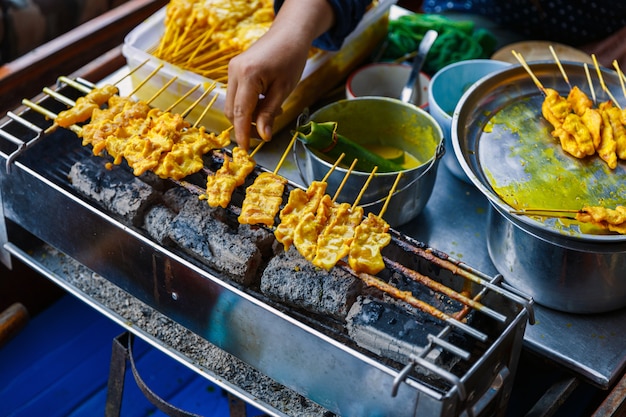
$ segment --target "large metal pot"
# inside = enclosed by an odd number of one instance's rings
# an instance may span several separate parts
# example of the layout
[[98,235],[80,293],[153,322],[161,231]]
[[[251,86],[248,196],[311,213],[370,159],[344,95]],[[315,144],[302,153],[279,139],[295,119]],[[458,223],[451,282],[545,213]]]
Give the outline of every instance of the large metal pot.
[[[430,197],[435,182],[437,167],[443,153],[443,134],[439,125],[428,113],[416,106],[396,99],[381,97],[362,97],[353,99],[337,101],[316,111],[308,117],[302,117],[299,123],[336,121],[338,133],[361,144],[374,143],[382,143],[392,145],[414,155],[421,162],[419,166],[402,171],[403,175],[384,215],[385,220],[393,227],[405,224],[420,213]],[[396,171],[385,173],[376,173],[362,196],[361,205],[366,213],[379,214],[398,174]],[[296,154],[295,159],[304,182],[308,185],[311,181],[323,179],[329,171],[333,164],[306,146],[301,146],[305,150]],[[352,171],[336,200],[340,202],[353,202],[365,184],[370,174],[366,172]],[[347,172],[347,168],[339,167],[329,176],[327,191],[331,196],[338,190]]]
[[[521,184],[535,184],[537,196],[546,204],[572,204],[567,209],[585,204],[586,195],[571,199],[567,198],[554,203],[561,194],[585,181],[588,189],[601,184],[607,208],[619,201],[626,202],[626,191],[622,185],[626,176],[626,166],[622,161],[615,170],[603,169],[601,160],[577,160],[564,154],[556,140],[552,140],[541,115],[542,94],[525,70],[519,65],[498,72],[482,80],[469,89],[461,99],[452,121],[452,144],[459,163],[471,181],[491,202],[487,234],[489,254],[494,264],[507,282],[533,297],[538,304],[570,313],[594,313],[612,311],[626,306],[626,236],[622,235],[592,233],[576,222],[546,217],[513,214],[524,202],[520,195],[505,195],[502,190],[522,190]],[[553,161],[565,161],[566,169],[574,171],[573,180],[559,182],[558,174],[552,181],[534,182],[525,164],[530,158],[521,155],[518,146],[534,134],[528,132],[513,120],[493,120],[503,115],[512,102],[523,108],[526,127],[541,124],[547,139],[534,142],[546,159],[539,161],[541,172],[551,176],[551,170],[564,169]],[[531,62],[531,69],[545,88],[553,88],[566,96],[570,88],[554,62]],[[563,62],[563,66],[571,83],[590,93],[583,64]],[[603,69],[603,79],[610,90],[617,93],[621,91],[619,80],[614,72]],[[599,80],[595,78],[595,93],[599,102],[609,99],[601,89]],[[501,129],[495,123],[510,124]],[[592,174],[587,176],[577,177],[579,173]],[[550,160],[546,155],[559,155]],[[501,132],[516,132],[507,136]]]

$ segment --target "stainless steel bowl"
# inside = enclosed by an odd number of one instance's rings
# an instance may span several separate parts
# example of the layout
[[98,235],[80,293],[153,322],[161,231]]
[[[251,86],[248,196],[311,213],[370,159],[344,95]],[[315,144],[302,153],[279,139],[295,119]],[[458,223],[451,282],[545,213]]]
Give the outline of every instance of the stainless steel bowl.
[[[431,195],[435,180],[437,168],[444,151],[442,130],[435,120],[425,111],[414,105],[403,102],[397,99],[381,97],[361,97],[353,99],[336,101],[316,111],[308,117],[302,117],[299,123],[336,121],[338,133],[361,144],[374,143],[382,143],[392,145],[413,154],[421,163],[419,166],[403,171],[403,175],[383,217],[393,227],[407,223],[421,212]],[[375,174],[361,200],[361,205],[366,213],[379,214],[398,173],[393,172]],[[314,180],[322,180],[333,164],[303,145],[304,152],[296,153],[295,159],[302,178],[307,185]],[[353,202],[367,181],[370,173],[353,171],[340,192],[337,201],[344,202]],[[337,191],[348,170],[339,166],[328,179],[327,192],[332,196]]]
[[[546,122],[541,115],[542,92],[523,68],[517,65],[489,76],[473,86],[463,95],[452,120],[452,144],[459,163],[471,181],[489,200],[493,209],[490,215],[487,238],[490,257],[498,270],[510,284],[532,296],[537,303],[562,311],[577,313],[605,312],[626,306],[626,235],[593,233],[578,222],[550,217],[525,216],[510,213],[515,209],[526,208],[523,193],[516,194],[511,190],[523,190],[526,186],[545,206],[540,208],[580,209],[584,205],[604,205],[608,207],[626,202],[626,166],[622,161],[614,171],[606,168],[598,157],[579,160],[564,154],[556,140],[551,137]],[[545,88],[553,88],[566,96],[570,88],[554,62],[536,62],[530,64],[533,72]],[[583,64],[564,62],[563,66],[571,83],[591,95]],[[602,77],[611,92],[621,97],[621,86],[615,72],[603,69]],[[609,97],[602,89],[594,68],[590,69],[598,103]],[[519,150],[530,144],[540,151],[535,155],[527,155]],[[521,113],[518,121],[506,117],[515,105]],[[568,198],[570,192],[577,187],[588,192],[577,192],[576,197]],[[535,163],[535,172],[527,166]]]

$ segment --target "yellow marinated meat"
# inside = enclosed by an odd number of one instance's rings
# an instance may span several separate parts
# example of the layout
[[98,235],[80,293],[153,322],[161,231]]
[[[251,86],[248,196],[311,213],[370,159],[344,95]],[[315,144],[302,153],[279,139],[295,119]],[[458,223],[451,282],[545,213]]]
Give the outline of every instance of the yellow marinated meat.
[[274,232],[276,239],[283,244],[285,251],[293,244],[295,229],[303,216],[308,213],[315,213],[326,190],[327,183],[319,181],[312,181],[306,191],[296,188],[290,192],[287,204],[281,211],[279,215],[280,221]]
[[112,85],[107,84],[99,88],[95,88],[84,96],[80,97],[76,100],[75,105],[69,109],[59,112],[54,121],[60,126],[66,128],[74,124],[85,121],[91,118],[94,110],[99,108],[104,104],[113,96],[119,92],[118,88]]
[[558,127],[553,130],[552,134],[554,137],[559,139],[561,147],[564,151],[577,158],[584,158],[586,155],[579,148],[576,139],[568,132],[562,127]]
[[591,136],[594,148],[597,150],[599,148],[601,141],[601,135],[602,125],[603,121],[600,113],[597,109],[591,108],[586,108],[581,117],[580,115],[582,121],[587,128]]
[[[98,155],[107,148],[107,142],[110,137],[118,137],[125,138],[129,137],[137,131],[145,129],[145,120],[151,108],[145,102],[141,101],[135,102],[131,100],[117,96],[112,96],[109,100],[109,105],[108,109],[96,109],[92,115],[92,120],[82,128],[81,134],[83,147],[91,143],[92,149],[94,155]],[[117,153],[122,152],[122,146]]]
[[616,106],[611,105],[606,107],[606,110],[613,133],[613,136],[616,143],[616,149],[617,157],[621,159],[626,159],[626,129],[621,121],[621,112]]
[[206,190],[206,195],[202,198],[206,198],[208,203],[212,207],[218,207],[226,208],[230,202],[233,193],[236,188],[244,183],[247,176],[251,173],[255,166],[255,161],[252,159],[247,151],[239,147],[235,147],[232,152],[233,158],[231,159],[224,155],[224,161],[222,167],[213,175],[207,177]]
[[604,109],[600,109],[599,111],[603,120],[601,131],[601,139],[600,144],[597,148],[597,153],[607,164],[612,169],[616,168],[617,164],[617,145],[615,140],[608,113]]
[[577,147],[582,154],[586,156],[594,155],[595,149],[592,137],[588,129],[579,116],[575,113],[571,113],[566,116],[561,128],[571,135],[575,140]]
[[317,247],[317,240],[325,225],[330,215],[331,209],[334,204],[330,196],[324,195],[319,204],[315,213],[311,212],[306,213],[301,217],[299,222],[294,230],[293,239],[293,244],[302,256],[309,261],[312,261],[315,256]]
[[187,128],[190,125],[183,119],[181,115],[167,112],[162,112],[157,109],[151,109],[146,120],[146,130],[142,130],[136,131],[126,139],[122,149],[121,155],[127,162],[129,166],[133,169],[134,175],[138,176],[150,170],[154,170],[157,166],[163,154],[170,152],[177,141],[183,129]]
[[243,202],[241,212],[238,218],[240,224],[263,224],[270,227],[273,226],[275,218],[279,211],[282,200],[285,185],[287,181],[284,177],[268,172],[263,172],[257,176],[253,184],[246,189],[246,195]]
[[584,208],[577,214],[576,219],[582,222],[594,224],[607,230],[616,232],[622,234],[626,234],[626,206],[618,206],[614,209],[610,209],[602,207],[593,206],[589,206]]
[[571,104],[555,90],[547,88],[546,90],[545,88],[546,96],[542,104],[542,113],[545,119],[552,124],[553,128],[559,128],[564,121],[567,115],[571,113]]
[[329,270],[335,266],[338,261],[348,255],[350,251],[350,247],[353,241],[356,229],[363,219],[363,209],[360,207],[351,208],[350,204],[343,203],[334,207],[326,226],[318,237],[316,253],[312,263],[317,266]]
[[592,100],[581,90],[577,86],[573,86],[570,91],[568,95],[567,99],[570,104],[572,109],[577,115],[582,117],[586,109],[591,108],[593,104]]
[[383,219],[369,212],[368,215],[359,225],[356,229],[354,239],[350,247],[348,260],[351,268],[358,273],[362,272],[374,275],[383,270],[385,266],[381,251],[386,246],[390,243],[391,237],[388,232],[389,226]]

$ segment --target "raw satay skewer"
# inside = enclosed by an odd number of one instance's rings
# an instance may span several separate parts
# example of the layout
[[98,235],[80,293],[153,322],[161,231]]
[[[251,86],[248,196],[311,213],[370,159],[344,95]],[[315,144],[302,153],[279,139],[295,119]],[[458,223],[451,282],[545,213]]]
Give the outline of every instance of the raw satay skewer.
[[246,190],[246,195],[243,202],[241,212],[238,218],[239,223],[244,224],[263,224],[269,227],[273,226],[281,205],[284,190],[287,180],[277,173],[284,162],[298,135],[294,134],[288,146],[282,156],[273,172],[264,172],[258,175],[253,183]]
[[380,212],[378,216],[370,212],[367,217],[359,225],[356,229],[354,239],[350,247],[348,258],[348,263],[353,270],[358,273],[364,272],[368,274],[374,275],[383,270],[385,266],[381,250],[390,243],[391,237],[388,232],[389,230],[389,224],[382,218],[402,176],[402,172],[399,172]]
[[321,181],[312,181],[306,191],[296,188],[290,192],[287,204],[281,211],[279,215],[280,221],[274,232],[276,239],[283,244],[285,250],[288,250],[293,243],[295,229],[302,218],[309,213],[315,213],[321,200],[325,194],[327,186],[327,181],[329,177],[346,155],[342,153],[325,175]]

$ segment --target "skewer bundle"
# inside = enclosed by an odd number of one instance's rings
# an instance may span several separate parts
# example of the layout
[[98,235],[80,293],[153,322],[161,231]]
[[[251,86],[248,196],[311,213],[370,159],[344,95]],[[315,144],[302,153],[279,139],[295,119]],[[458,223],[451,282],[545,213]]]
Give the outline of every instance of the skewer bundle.
[[273,1],[267,0],[171,0],[166,7],[164,26],[164,32],[156,49],[152,52],[154,56],[182,68],[219,82],[227,82],[227,69],[229,60],[245,50],[268,30],[274,19]]
[[[545,96],[542,106],[542,113],[544,117],[553,127],[552,136],[558,139],[563,150],[574,157],[581,159],[597,154],[604,160],[611,169],[616,168],[618,159],[626,160],[626,110],[620,108],[619,104],[605,85],[600,69],[594,56],[592,56],[602,88],[609,95],[610,100],[599,104],[595,108],[595,94],[589,73],[586,66],[587,77],[593,96],[593,101],[580,89],[576,86],[570,86],[570,93],[565,97],[560,95],[556,90],[544,87],[534,74],[521,55],[515,51],[511,51],[516,58],[529,74],[537,86]],[[569,84],[569,80],[552,47],[551,50],[565,80]],[[624,74],[618,71],[619,78],[623,83]]]

